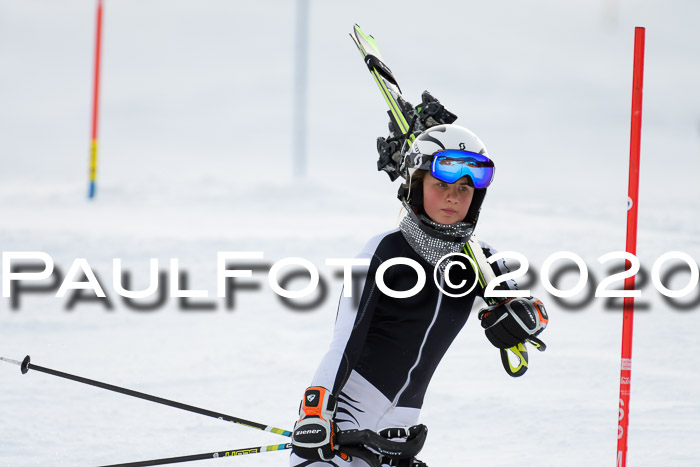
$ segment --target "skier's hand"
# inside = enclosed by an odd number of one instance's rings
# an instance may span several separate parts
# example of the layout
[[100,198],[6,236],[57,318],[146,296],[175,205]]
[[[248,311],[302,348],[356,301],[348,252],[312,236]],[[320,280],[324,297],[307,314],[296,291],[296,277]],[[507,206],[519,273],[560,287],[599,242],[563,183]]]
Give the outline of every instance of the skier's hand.
[[322,387],[309,387],[305,392],[300,408],[299,419],[295,425],[292,438],[292,451],[301,458],[328,461],[338,453],[335,439],[337,427],[333,421],[337,408],[336,398],[326,389]]
[[502,349],[508,349],[538,335],[546,328],[548,321],[548,316],[544,306],[539,299],[532,297],[510,299],[480,311],[478,315],[482,326],[485,330],[486,336],[493,345]]

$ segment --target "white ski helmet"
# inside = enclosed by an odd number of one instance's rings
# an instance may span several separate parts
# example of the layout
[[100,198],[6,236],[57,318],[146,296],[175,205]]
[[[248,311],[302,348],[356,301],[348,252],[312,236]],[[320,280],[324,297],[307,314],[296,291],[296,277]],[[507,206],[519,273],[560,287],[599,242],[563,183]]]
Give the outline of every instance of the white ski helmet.
[[[452,124],[444,124],[429,128],[419,135],[406,153],[400,167],[400,172],[407,182],[399,190],[398,197],[406,205],[411,206],[416,214],[422,213],[423,194],[421,185],[410,188],[412,176],[416,170],[432,171],[433,175],[449,183],[453,183],[465,175],[475,190],[469,210],[463,222],[471,224],[472,229],[476,224],[488,185],[492,182],[495,169],[484,144],[473,132],[461,126]],[[441,178],[440,170],[447,170],[447,178]],[[447,160],[443,165],[439,162],[443,160]]]

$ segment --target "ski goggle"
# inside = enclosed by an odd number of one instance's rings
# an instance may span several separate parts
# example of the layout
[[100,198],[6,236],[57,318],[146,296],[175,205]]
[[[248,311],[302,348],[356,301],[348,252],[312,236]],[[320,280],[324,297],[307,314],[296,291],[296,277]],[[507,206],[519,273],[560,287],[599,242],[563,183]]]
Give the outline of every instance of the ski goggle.
[[434,154],[431,165],[431,172],[432,176],[446,183],[454,183],[464,176],[469,176],[475,189],[482,189],[488,187],[493,180],[495,168],[493,161],[484,155],[467,151],[457,150],[444,150]]

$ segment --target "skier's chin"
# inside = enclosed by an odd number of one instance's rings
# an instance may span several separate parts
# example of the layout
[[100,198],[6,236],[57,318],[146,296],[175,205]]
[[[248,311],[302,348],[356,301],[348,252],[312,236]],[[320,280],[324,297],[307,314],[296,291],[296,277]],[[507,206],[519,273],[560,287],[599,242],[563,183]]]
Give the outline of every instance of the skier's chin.
[[433,221],[439,224],[444,225],[452,225],[459,222],[463,219],[459,217],[459,213],[455,211],[451,211],[442,211],[435,216],[429,216]]

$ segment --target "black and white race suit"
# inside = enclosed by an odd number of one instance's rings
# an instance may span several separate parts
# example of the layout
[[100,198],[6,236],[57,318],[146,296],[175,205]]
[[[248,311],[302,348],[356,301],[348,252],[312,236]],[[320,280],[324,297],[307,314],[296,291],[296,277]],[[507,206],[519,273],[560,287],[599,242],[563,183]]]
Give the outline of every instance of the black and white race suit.
[[[468,319],[476,296],[483,297],[484,289],[477,283],[471,292],[461,297],[448,296],[463,293],[477,280],[473,267],[465,258],[451,257],[461,265],[450,267],[447,281],[440,271],[435,282],[435,267],[429,263],[410,246],[398,228],[372,238],[357,257],[370,259],[370,264],[361,278],[359,299],[342,295],[339,304],[332,343],[314,375],[311,385],[329,388],[338,398],[338,411],[335,420],[341,430],[357,428],[377,431],[387,427],[416,425],[429,382],[443,356]],[[425,285],[410,298],[393,298],[378,289],[376,273],[381,264],[391,259],[401,257],[415,261],[426,275]],[[396,264],[386,269],[383,275],[384,285],[394,291],[407,291],[417,284],[418,274],[410,265]],[[349,464],[338,460],[327,463],[313,463],[291,455],[291,466],[328,465],[334,463],[345,466],[365,466],[364,462],[358,460]],[[496,276],[508,271],[502,260],[492,264]],[[486,243],[479,242],[487,258],[495,253]],[[506,281],[505,288],[516,288],[514,281]]]

